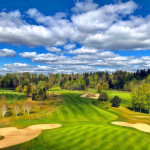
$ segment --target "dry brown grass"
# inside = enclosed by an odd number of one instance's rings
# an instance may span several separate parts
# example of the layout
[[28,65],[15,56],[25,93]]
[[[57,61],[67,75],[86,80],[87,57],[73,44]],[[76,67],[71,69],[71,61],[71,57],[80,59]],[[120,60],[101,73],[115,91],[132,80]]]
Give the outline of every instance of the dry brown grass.
[[[43,106],[41,101],[33,101],[33,105],[34,105],[33,109],[32,109],[30,114],[28,116],[27,112],[23,112],[23,108],[24,107],[20,107],[20,112],[16,118],[14,111],[14,107],[13,104],[9,105],[9,109],[5,118],[2,118],[0,115],[0,127],[9,126],[14,122],[16,121],[23,120],[31,120],[40,119],[47,116],[49,114],[54,111],[58,109],[62,101],[61,96],[54,96],[56,97],[52,97],[48,100],[45,100]],[[20,101],[20,106],[22,106],[23,102],[24,101]]]
[[120,117],[119,118],[118,120],[123,121],[130,123],[135,123],[133,124],[138,123],[142,123],[149,124],[150,126],[150,115],[148,114],[136,112],[131,110],[127,108],[121,107],[117,108],[111,108],[111,111],[115,113],[118,113],[116,114]]

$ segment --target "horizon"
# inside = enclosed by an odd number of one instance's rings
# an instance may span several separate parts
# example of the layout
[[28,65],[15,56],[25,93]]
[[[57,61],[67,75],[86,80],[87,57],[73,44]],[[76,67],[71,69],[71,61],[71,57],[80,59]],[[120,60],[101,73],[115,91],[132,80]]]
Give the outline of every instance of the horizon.
[[41,4],[41,0],[28,0],[28,3],[24,0],[20,2],[14,0],[10,2],[2,0],[0,8],[0,75],[4,75],[7,73],[20,73],[24,72],[48,74],[49,72],[54,73],[64,73],[68,74],[75,73],[96,72],[107,71],[110,73],[120,70],[130,72],[135,72],[142,69],[146,70],[150,68],[150,38],[149,34],[150,18],[149,2],[145,0],[141,2],[137,0],[133,1],[122,0],[108,0],[104,2],[101,2],[97,0],[87,0],[81,1],[77,0],[65,0],[65,2],[51,1],[46,0]]

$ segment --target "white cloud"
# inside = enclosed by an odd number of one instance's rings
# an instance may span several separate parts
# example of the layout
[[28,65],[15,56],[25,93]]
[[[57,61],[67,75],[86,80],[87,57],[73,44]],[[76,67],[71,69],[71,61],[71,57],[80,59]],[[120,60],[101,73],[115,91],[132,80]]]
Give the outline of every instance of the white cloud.
[[92,53],[86,54],[81,53],[73,58],[78,59],[82,59],[80,60],[84,59],[83,60],[85,59],[87,60],[91,60],[106,59],[113,59],[118,56],[120,56],[110,51],[102,51],[104,52],[100,52],[94,53],[94,51],[92,55]]
[[35,52],[23,52],[25,53],[20,53],[19,55],[24,58],[33,58],[37,56],[37,53]]
[[17,54],[14,50],[10,49],[5,49],[7,48],[3,49],[0,49],[0,57],[13,57],[17,55]]
[[82,2],[77,1],[75,5],[76,6],[71,9],[71,10],[76,13],[80,13],[85,12],[92,10],[95,10],[98,6],[98,4],[94,3],[93,4],[93,0],[86,0]]
[[106,30],[115,22],[119,19],[125,16],[126,15],[131,14],[137,7],[137,6],[133,1],[129,1],[129,2],[112,5],[106,5],[97,9],[91,10],[93,11],[88,11],[88,12],[77,15],[73,15],[72,18],[73,24],[74,24],[78,27],[81,32],[92,32],[97,31],[97,33],[102,32],[105,30]]
[[75,48],[77,46],[74,44],[68,44],[64,46],[64,49],[69,50]]
[[[71,15],[71,20],[67,19],[66,14],[61,12],[57,13],[53,16],[46,16],[38,11],[37,9],[29,9],[23,17],[18,10],[6,13],[7,12],[0,12],[0,43],[5,43],[29,46],[36,47],[34,46],[55,47],[65,45],[69,41],[74,42],[78,42],[83,46],[91,49],[104,50],[133,50],[150,49],[150,38],[149,34],[150,18],[149,16],[145,17],[133,16],[132,14],[136,9],[138,7],[136,3],[132,1],[129,1],[125,3],[120,3],[107,5],[100,7],[91,0],[81,2],[77,2],[73,10],[76,9],[79,13]],[[31,17],[29,18],[35,20],[36,24],[31,24],[26,21],[26,17]],[[66,49],[74,48],[74,45],[66,45]],[[123,18],[126,17],[126,20]]]
[[55,54],[47,53],[43,53],[45,54],[38,54],[34,59],[33,57],[32,62],[45,63],[49,63],[56,62],[58,60],[65,60],[66,57],[64,56],[59,56]]
[[5,67],[12,68],[16,68],[14,69],[19,68],[27,68],[31,66],[25,63],[14,63],[12,64],[4,64]]
[[[24,58],[31,58],[32,62],[47,64],[44,66],[39,66],[41,65],[34,66],[22,63],[6,64],[4,66],[4,73],[7,69],[14,72],[15,71],[46,72],[50,71],[53,72],[82,72],[87,70],[89,71],[101,69],[102,70],[107,68],[110,72],[118,69],[134,70],[139,67],[140,68],[144,67],[146,68],[150,66],[150,57],[148,56],[139,57],[133,56],[122,56],[115,53],[115,50],[150,50],[150,15],[145,17],[139,16],[135,16],[134,11],[139,7],[135,2],[131,1],[124,3],[119,3],[107,5],[100,7],[91,0],[81,1],[76,2],[75,7],[71,9],[73,13],[68,17],[66,13],[60,12],[52,16],[43,14],[36,9],[29,9],[23,16],[19,10],[8,12],[0,12],[0,43],[5,43],[17,45],[23,45],[31,47],[35,47],[42,46],[51,53],[36,54],[38,52],[25,52],[18,54]],[[15,50],[3,49],[0,52],[0,56],[5,57],[12,57],[16,55]],[[78,47],[79,44],[81,48]],[[71,43],[73,44],[66,44]]]
[[91,49],[83,47],[81,47],[81,48],[73,50],[70,50],[69,53],[74,54],[82,54],[95,53],[99,51],[96,49],[91,48]]
[[56,47],[46,47],[46,51],[47,50],[51,52],[57,52],[55,53],[60,52],[61,52],[61,49]]

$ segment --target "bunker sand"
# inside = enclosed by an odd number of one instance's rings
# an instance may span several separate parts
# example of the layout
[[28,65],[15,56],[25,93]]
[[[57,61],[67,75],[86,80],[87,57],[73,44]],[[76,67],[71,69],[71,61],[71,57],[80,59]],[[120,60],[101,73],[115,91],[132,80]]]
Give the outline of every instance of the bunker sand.
[[125,122],[115,121],[116,122],[112,122],[112,124],[122,126],[131,127],[144,132],[150,133],[150,125],[142,123],[133,124]]
[[100,94],[84,94],[79,97],[85,98],[98,99],[99,95]]
[[0,128],[0,135],[4,136],[4,139],[2,140],[0,140],[0,148],[3,148],[11,146],[25,142],[26,142],[38,136],[41,132],[43,130],[51,129],[61,127],[61,125],[59,124],[38,124],[40,125],[36,125],[30,126],[24,129],[18,129],[14,127]]

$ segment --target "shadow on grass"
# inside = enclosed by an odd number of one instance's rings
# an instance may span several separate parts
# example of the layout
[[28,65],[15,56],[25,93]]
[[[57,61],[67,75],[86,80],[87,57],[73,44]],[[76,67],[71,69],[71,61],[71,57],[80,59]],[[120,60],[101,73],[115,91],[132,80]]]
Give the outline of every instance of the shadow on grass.
[[0,140],[3,140],[4,138],[4,136],[0,136]]
[[[128,106],[127,108],[132,111],[139,112],[140,112],[140,109],[138,108],[136,108],[134,109]],[[148,111],[143,109],[141,109],[141,114],[142,113],[147,113],[148,115]]]

